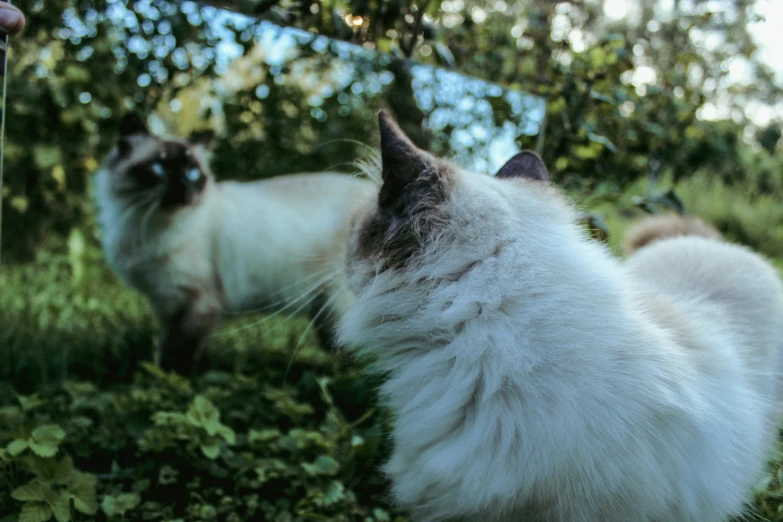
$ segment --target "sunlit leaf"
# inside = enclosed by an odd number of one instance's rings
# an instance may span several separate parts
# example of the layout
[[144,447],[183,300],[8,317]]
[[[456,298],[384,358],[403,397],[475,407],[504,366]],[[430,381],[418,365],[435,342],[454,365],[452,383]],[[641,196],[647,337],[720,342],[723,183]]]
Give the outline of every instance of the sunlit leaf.
[[74,472],[71,479],[68,484],[68,491],[74,498],[75,505],[76,509],[85,514],[93,514],[97,511],[98,505],[97,501],[96,488],[97,480],[95,476],[87,473],[79,472]]
[[194,426],[204,428],[210,436],[214,436],[217,432],[220,426],[219,418],[220,414],[216,407],[204,396],[198,394],[194,399],[186,414],[187,420]]
[[137,508],[141,502],[141,497],[136,493],[121,493],[117,495],[105,495],[101,503],[101,508],[108,516],[123,516],[128,512]]
[[73,64],[69,64],[65,69],[64,74],[66,78],[72,82],[81,83],[85,83],[90,81],[91,77],[89,70],[85,67]]
[[18,522],[45,522],[52,518],[52,510],[48,505],[36,502],[37,503],[25,503],[22,507],[19,516]]
[[236,440],[235,432],[230,428],[222,424],[220,424],[217,429],[215,433],[217,435],[224,439],[229,445],[235,444]]
[[30,449],[36,454],[42,457],[52,457],[57,454],[58,450],[58,446],[56,443],[44,442],[38,442],[34,440],[30,440],[29,445]]
[[7,449],[10,455],[15,456],[20,454],[28,448],[28,444],[26,440],[20,439],[16,439],[7,445]]
[[15,500],[24,501],[47,501],[47,496],[48,488],[38,480],[33,480],[33,481],[18,487],[12,491],[11,495]]
[[203,453],[207,458],[211,459],[215,459],[219,456],[220,450],[220,443],[218,439],[214,438],[211,438],[199,445]]
[[62,441],[65,437],[65,433],[59,425],[44,425],[36,428],[32,433],[32,437],[35,441],[45,443],[43,442],[56,444]]
[[27,210],[29,205],[29,201],[26,197],[22,196],[14,196],[10,201],[10,206],[16,210],[20,213],[25,213]]
[[71,477],[74,470],[73,462],[70,456],[66,456],[59,460],[51,458],[43,458],[34,456],[29,458],[25,459],[25,463],[30,471],[38,478],[43,481],[66,483]]
[[61,161],[61,154],[60,150],[57,146],[40,144],[33,149],[33,156],[37,167],[42,170],[47,170],[53,167]]
[[267,429],[258,431],[254,430],[249,430],[248,435],[248,443],[263,443],[278,439],[282,436],[281,432],[277,429]]
[[57,522],[71,522],[71,513],[69,503],[69,497],[66,492],[60,492],[49,504],[53,514]]
[[332,457],[325,455],[321,455],[312,463],[301,463],[302,467],[311,475],[326,475],[333,476],[339,471],[340,467],[339,463]]
[[336,481],[331,481],[328,486],[322,497],[315,499],[315,503],[322,506],[330,506],[342,501],[345,497],[345,488],[343,484]]

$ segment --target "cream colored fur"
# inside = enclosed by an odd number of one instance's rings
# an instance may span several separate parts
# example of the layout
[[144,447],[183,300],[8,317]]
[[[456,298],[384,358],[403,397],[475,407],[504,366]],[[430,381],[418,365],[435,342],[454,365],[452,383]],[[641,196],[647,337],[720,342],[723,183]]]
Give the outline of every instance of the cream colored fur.
[[[164,326],[164,337],[167,325],[183,308],[190,315],[185,330],[211,330],[221,315],[259,310],[316,313],[324,306],[321,318],[337,316],[349,304],[350,296],[344,287],[342,272],[349,217],[353,206],[376,193],[374,185],[363,179],[336,173],[295,174],[254,182],[215,182],[211,175],[203,193],[194,204],[180,209],[173,214],[163,214],[146,205],[134,210],[132,204],[116,192],[123,167],[121,163],[114,169],[104,167],[96,175],[96,193],[105,252],[109,262],[128,284],[146,294]],[[144,156],[149,139],[139,138],[133,158]]]
[[721,239],[721,234],[713,227],[705,223],[700,219],[694,216],[680,216],[676,214],[664,214],[648,217],[637,222],[631,226],[625,234],[624,251],[628,255],[656,240],[666,238],[684,236],[697,236],[715,239]]
[[[569,204],[552,187],[540,182],[476,175],[454,167],[447,198],[439,208],[445,221],[423,238],[421,249],[402,267],[384,267],[378,259],[364,255],[362,229],[374,213],[386,211],[372,202],[355,218],[348,263],[349,283],[357,299],[340,324],[341,340],[373,363],[371,368],[387,377],[380,394],[394,414],[393,452],[384,469],[392,481],[392,496],[417,521],[716,522],[741,513],[774,445],[781,412],[783,356],[783,290],[779,276],[763,258],[745,248],[700,236],[655,240],[626,261],[617,261],[602,245],[585,237]],[[416,195],[404,194],[414,206]],[[384,164],[394,152],[384,152]],[[406,160],[391,158],[397,166]]]

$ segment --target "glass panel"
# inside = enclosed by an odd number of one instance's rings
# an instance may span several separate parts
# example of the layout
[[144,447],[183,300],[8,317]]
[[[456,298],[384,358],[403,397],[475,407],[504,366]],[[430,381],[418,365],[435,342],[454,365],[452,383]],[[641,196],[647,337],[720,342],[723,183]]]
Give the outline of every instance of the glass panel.
[[[206,56],[191,56],[191,62],[214,60],[216,77],[200,88],[211,93],[201,101],[202,108],[209,111],[214,127],[243,130],[227,138],[234,153],[225,159],[217,153],[218,173],[241,173],[242,177],[253,178],[300,170],[333,168],[351,159],[359,149],[347,145],[352,139],[366,144],[374,134],[374,113],[379,107],[388,106],[415,141],[437,154],[452,156],[461,166],[481,172],[493,172],[520,148],[514,141],[522,137],[528,147],[533,147],[544,117],[543,99],[441,68],[406,61],[356,45],[277,25],[221,9],[208,7],[198,10],[188,1],[179,6],[192,18],[197,15],[206,20],[215,45],[201,50]],[[178,120],[188,94],[169,99],[169,120]],[[134,15],[120,4],[113,4],[111,15],[119,21]],[[140,40],[134,44],[155,53],[162,52],[153,42]],[[170,57],[175,64],[186,59],[184,54],[173,48]],[[153,79],[148,74],[137,78],[142,87]],[[144,6],[136,4],[135,11],[144,14]],[[147,3],[149,10],[158,10],[153,3]]]

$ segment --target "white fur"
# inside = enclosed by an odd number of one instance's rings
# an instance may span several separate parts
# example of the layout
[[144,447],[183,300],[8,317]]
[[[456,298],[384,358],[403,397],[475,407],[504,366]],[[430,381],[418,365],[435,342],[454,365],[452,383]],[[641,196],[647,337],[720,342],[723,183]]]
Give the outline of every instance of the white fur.
[[125,281],[149,296],[158,313],[164,316],[182,303],[182,287],[194,287],[206,294],[216,294],[215,279],[222,284],[223,302],[217,305],[224,313],[237,313],[262,309],[272,311],[288,306],[288,311],[311,310],[305,306],[324,288],[331,299],[330,307],[337,310],[347,305],[348,295],[344,290],[342,270],[348,221],[353,206],[374,194],[376,189],[370,181],[335,173],[295,174],[254,182],[216,182],[210,177],[204,192],[195,204],[181,209],[172,215],[148,212],[146,207],[134,212],[129,211],[129,203],[115,194],[113,173],[104,167],[96,174],[96,192],[105,253],[109,262]]
[[762,472],[775,437],[780,410],[783,339],[783,292],[779,278],[766,262],[746,249],[703,238],[677,238],[654,243],[621,265],[604,247],[584,237],[569,206],[549,188],[533,183],[458,172],[445,209],[447,224],[427,240],[426,247],[408,268],[382,271],[355,253],[348,267],[356,302],[340,323],[341,340],[374,361],[374,369],[389,376],[380,393],[394,414],[393,453],[384,469],[393,482],[393,497],[418,520],[613,522],[617,521],[712,522],[740,513],[752,487]]

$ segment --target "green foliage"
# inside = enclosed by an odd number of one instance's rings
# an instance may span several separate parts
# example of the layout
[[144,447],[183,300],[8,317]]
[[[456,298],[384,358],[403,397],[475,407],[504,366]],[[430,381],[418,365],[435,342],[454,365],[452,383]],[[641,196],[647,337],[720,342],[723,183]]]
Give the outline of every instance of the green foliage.
[[749,196],[738,193],[735,187],[719,179],[714,179],[706,172],[680,182],[678,192],[692,212],[714,224],[724,233],[738,242],[749,246],[765,254],[771,258],[783,259],[783,207],[780,203],[780,197],[772,194],[753,194]]
[[[219,130],[214,166],[220,178],[255,179],[287,172],[345,168],[375,133],[374,112],[380,106],[389,106],[416,143],[486,171],[487,142],[510,131],[520,148],[539,148],[556,181],[588,195],[604,183],[617,192],[643,177],[682,179],[706,168],[730,186],[754,185],[758,190],[782,194],[779,122],[746,132],[748,101],[774,105],[783,92],[754,54],[755,46],[747,31],[756,0],[720,0],[721,10],[708,3],[676,3],[671,17],[658,17],[653,6],[640,1],[635,21],[618,21],[605,17],[600,2],[416,0],[327,0],[312,2],[222,0],[214,3],[314,33],[283,32],[255,20],[208,22],[219,14],[214,8],[197,3],[150,0],[128,4],[115,0],[98,4],[81,0],[44,0],[30,3],[28,32],[13,42],[10,62],[3,250],[28,261],[41,245],[67,241],[74,252],[97,240],[89,194],[90,177],[111,145],[119,116],[130,107],[157,114],[170,131],[182,134],[208,126]],[[519,124],[509,130],[506,126],[535,111],[523,104],[521,109],[497,88],[455,93],[442,81],[444,71],[417,77],[417,63],[437,65],[486,79],[515,92],[528,91],[546,98],[548,116],[543,136]],[[731,85],[725,119],[714,123],[698,115],[728,84],[728,60],[749,60],[751,78],[743,85]],[[282,42],[296,40],[283,60],[263,42]],[[231,61],[214,50],[233,41],[240,56]],[[722,46],[706,48],[698,37],[712,33],[725,40]],[[350,48],[317,35],[329,36],[363,45]],[[469,86],[473,80],[462,78],[455,83]],[[84,278],[75,264],[74,279]]]
[[[159,429],[150,431],[140,443],[146,449],[166,447],[167,443],[173,440],[183,440],[201,449],[203,455],[210,459],[215,459],[220,455],[221,441],[230,445],[235,443],[236,439],[235,432],[220,422],[220,413],[208,399],[201,395],[197,395],[185,414],[176,412],[158,411],[153,415],[152,420]],[[156,368],[148,368],[148,371],[159,372]]]
[[34,458],[22,460],[26,470],[35,476],[32,480],[18,487],[11,492],[12,498],[23,503],[20,514],[20,522],[38,520],[42,521],[49,520],[52,516],[59,522],[68,522],[73,520],[70,507],[71,502],[80,513],[94,514],[97,509],[95,486],[97,481],[95,476],[75,470],[70,456],[59,460],[51,458]]
[[[391,2],[368,0],[322,0],[313,11],[308,3],[268,1],[261,4],[219,0],[216,5],[227,5],[239,11],[422,62],[445,66],[514,89],[520,89],[547,97],[549,117],[542,153],[556,180],[571,187],[594,189],[598,183],[609,181],[621,189],[643,176],[669,174],[678,179],[707,166],[728,181],[739,184],[753,166],[740,156],[751,149],[742,140],[752,104],[763,104],[771,114],[783,95],[783,88],[767,64],[760,62],[749,26],[755,19],[756,0],[719,0],[712,2],[627,1],[633,16],[620,20],[606,16],[604,2],[542,1],[511,2],[492,0],[398,0]],[[773,153],[778,149],[781,122],[773,119],[765,129],[755,129],[757,144]],[[710,104],[727,104],[721,122],[706,121],[698,112]],[[749,64],[741,84],[730,77],[728,64]],[[516,137],[522,147],[536,147],[542,142],[521,134]]]
[[[159,19],[158,31],[150,31],[149,24],[117,19],[119,0],[98,3],[81,0],[41,0],[24,5],[29,30],[14,41],[9,54],[6,147],[5,153],[4,220],[3,249],[17,255],[29,255],[44,237],[53,233],[63,238],[70,230],[70,226],[85,219],[91,210],[87,196],[90,176],[111,144],[100,139],[104,132],[113,130],[123,111],[137,104],[154,104],[170,87],[167,80],[214,74],[214,56],[201,53],[190,60],[174,62],[172,57],[185,52],[185,42],[195,39],[208,43],[213,37],[202,20],[171,8],[173,4],[165,4],[144,12],[150,17],[157,11]],[[146,74],[150,78],[148,88],[142,90],[137,79]],[[156,45],[156,53],[149,52],[148,45]],[[9,234],[23,228],[26,234]],[[164,33],[170,38],[162,42]]]
[[57,453],[59,444],[66,435],[58,425],[44,425],[35,428],[27,439],[19,438],[14,440],[8,445],[7,450],[11,456],[16,456],[22,453],[28,448],[34,453],[42,457],[52,457]]
[[[213,338],[214,369],[193,379],[165,373],[149,362],[127,361],[141,338],[147,345],[142,359],[149,359],[156,330],[151,325],[145,333],[130,333],[150,319],[143,305],[116,316],[116,302],[135,302],[135,294],[114,280],[89,246],[81,262],[87,278],[78,284],[73,281],[67,252],[21,267],[6,267],[1,273],[4,291],[0,306],[5,331],[0,350],[11,351],[27,371],[17,374],[12,365],[0,369],[0,514],[18,513],[21,520],[121,520],[352,520],[375,521],[403,520],[390,506],[386,481],[377,472],[386,450],[383,428],[388,419],[374,404],[375,382],[363,376],[358,365],[321,350],[312,335],[299,342],[308,320],[279,318],[261,322],[258,317],[229,322]],[[50,357],[62,339],[57,318],[79,316],[85,327],[76,323],[68,338],[69,358]],[[33,274],[39,274],[48,290],[66,296],[44,308],[24,307],[40,289]],[[97,325],[116,342],[107,343],[88,325]],[[22,354],[12,340],[20,336],[30,341]],[[95,303],[88,308],[74,296],[89,294]],[[88,362],[99,359],[106,368]],[[110,372],[127,364],[127,371]]]

